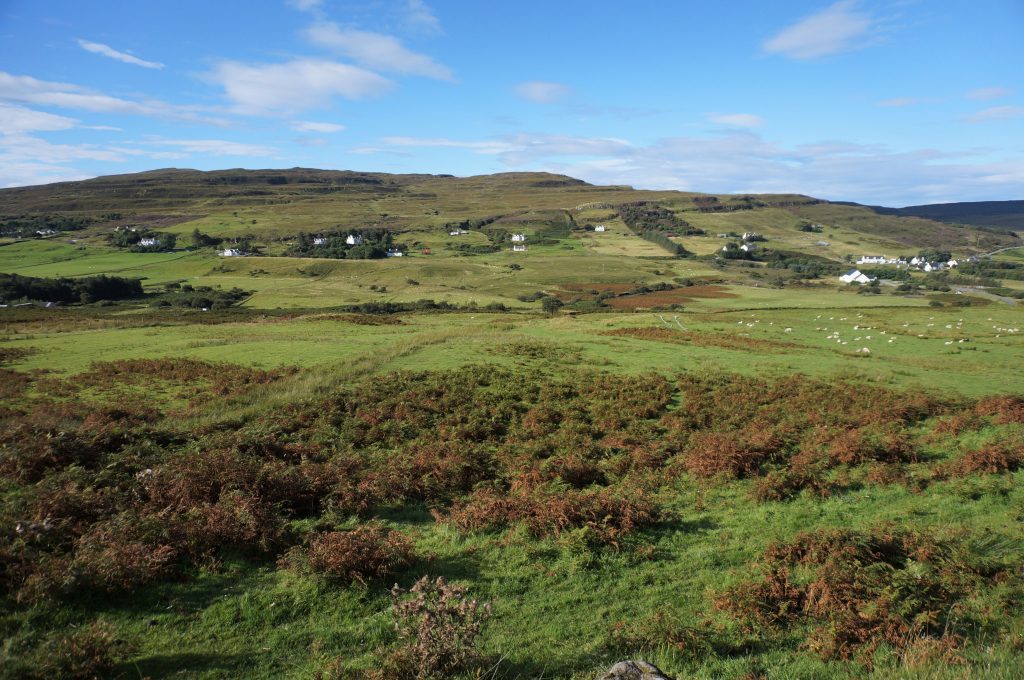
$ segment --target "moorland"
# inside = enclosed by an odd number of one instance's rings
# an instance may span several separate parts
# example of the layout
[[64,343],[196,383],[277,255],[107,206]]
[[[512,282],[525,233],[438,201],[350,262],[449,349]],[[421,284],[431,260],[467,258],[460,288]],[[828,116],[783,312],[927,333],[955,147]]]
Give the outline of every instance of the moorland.
[[[592,185],[559,174],[517,173],[469,177],[294,170],[165,170],[0,192],[0,677],[334,677],[591,678],[619,658],[646,658],[677,678],[1017,678],[1024,670],[1024,496],[1019,488],[1024,462],[1023,226],[1009,210],[990,205],[904,213],[795,195],[719,195]],[[855,262],[865,255],[959,263],[935,272]],[[838,276],[855,267],[876,280],[866,285],[841,283]]]

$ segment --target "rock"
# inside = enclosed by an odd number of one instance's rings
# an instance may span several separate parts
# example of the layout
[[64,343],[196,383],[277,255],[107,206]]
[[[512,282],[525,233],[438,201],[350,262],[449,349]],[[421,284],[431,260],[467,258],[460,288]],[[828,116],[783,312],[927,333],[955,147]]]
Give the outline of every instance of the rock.
[[673,680],[666,676],[656,667],[642,660],[628,660],[617,663],[606,673],[598,680]]

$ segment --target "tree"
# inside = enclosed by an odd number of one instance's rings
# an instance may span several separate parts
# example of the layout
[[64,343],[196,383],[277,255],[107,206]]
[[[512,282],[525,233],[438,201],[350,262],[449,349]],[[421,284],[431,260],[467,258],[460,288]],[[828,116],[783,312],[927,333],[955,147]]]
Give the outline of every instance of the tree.
[[544,312],[553,316],[565,305],[562,301],[555,297],[550,296],[544,298],[541,303],[542,308]]

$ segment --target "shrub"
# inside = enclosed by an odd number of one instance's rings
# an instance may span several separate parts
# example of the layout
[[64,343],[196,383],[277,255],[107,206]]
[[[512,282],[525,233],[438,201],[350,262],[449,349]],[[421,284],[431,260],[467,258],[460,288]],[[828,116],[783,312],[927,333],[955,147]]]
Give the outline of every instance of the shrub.
[[500,528],[522,522],[532,535],[543,538],[557,536],[566,530],[587,528],[590,543],[620,548],[622,539],[637,530],[656,524],[664,518],[664,512],[638,490],[604,488],[597,490],[578,491],[557,489],[549,490],[532,489],[510,494],[492,489],[482,489],[471,495],[467,501],[455,504],[445,520],[438,514],[434,515],[439,521],[447,521],[463,532]]
[[442,576],[432,581],[428,576],[423,576],[407,592],[396,585],[392,590],[393,605],[399,644],[388,663],[396,673],[390,677],[413,678],[420,680],[449,677],[472,668],[479,661],[475,646],[482,627],[491,614],[491,605],[468,599],[468,590],[462,586],[448,584]]
[[935,476],[940,479],[948,477],[961,477],[977,473],[986,474],[993,474],[1013,471],[1019,469],[1024,463],[1024,442],[1011,440],[1001,442],[963,453],[956,458],[938,466],[935,471]]
[[364,585],[371,581],[379,581],[408,567],[416,561],[411,541],[399,532],[391,530],[379,524],[367,524],[350,531],[337,531],[314,534],[306,548],[295,547],[283,556],[279,562],[280,566],[303,569],[346,583],[357,582]]
[[130,653],[132,646],[117,637],[112,626],[104,622],[96,621],[83,630],[63,638],[50,649],[43,660],[40,677],[56,677],[77,680],[95,680],[109,675],[121,658]]
[[963,615],[967,602],[1004,573],[1004,568],[979,554],[979,547],[966,542],[944,541],[920,532],[882,527],[866,531],[834,529],[803,533],[786,543],[769,546],[758,563],[759,577],[736,584],[716,599],[715,604],[752,628],[786,628],[805,622],[813,624],[805,644],[825,659],[849,659],[857,657],[870,666],[872,654],[884,643],[900,651],[923,638],[952,642],[970,618]]

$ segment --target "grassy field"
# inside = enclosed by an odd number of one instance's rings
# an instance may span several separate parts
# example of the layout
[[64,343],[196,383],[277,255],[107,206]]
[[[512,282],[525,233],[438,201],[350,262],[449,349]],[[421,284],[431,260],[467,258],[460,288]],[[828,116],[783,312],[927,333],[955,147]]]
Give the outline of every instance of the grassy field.
[[[1013,238],[789,196],[716,197],[723,212],[700,212],[709,196],[587,185],[554,175],[516,174],[471,178],[292,171],[243,174],[164,171],[85,183],[0,191],[4,211],[94,214],[124,205],[116,224],[163,224],[186,245],[193,229],[228,238],[253,236],[266,256],[221,258],[210,249],[143,254],[111,246],[112,221],[49,239],[8,240],[0,246],[0,272],[35,277],[141,277],[147,297],[117,302],[0,309],[0,677],[384,678],[430,677],[590,679],[617,659],[646,658],[678,678],[1017,678],[1024,674],[1024,493],[1024,349],[1020,303],[915,279],[931,288],[863,294],[829,274],[800,280],[792,270],[712,258],[729,231],[762,233],[768,248],[820,256],[837,269],[845,256],[910,254],[939,245],[965,255],[1013,242]],[[469,657],[427,669],[396,630],[391,584],[407,589],[422,575],[442,576],[493,608]],[[282,257],[296,233],[386,226],[409,256],[372,260]],[[695,256],[675,257],[629,230],[612,204],[656,200],[708,235],[673,237]],[[238,305],[225,309],[172,306],[179,285],[248,292]],[[456,308],[362,314],[348,306],[422,301],[447,302]],[[528,252],[482,252],[505,232],[527,233]],[[482,219],[454,238],[445,226]],[[805,219],[825,225],[821,234],[797,230]],[[1018,248],[996,256],[1005,263],[1024,259]]]

